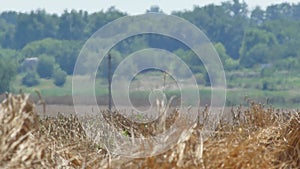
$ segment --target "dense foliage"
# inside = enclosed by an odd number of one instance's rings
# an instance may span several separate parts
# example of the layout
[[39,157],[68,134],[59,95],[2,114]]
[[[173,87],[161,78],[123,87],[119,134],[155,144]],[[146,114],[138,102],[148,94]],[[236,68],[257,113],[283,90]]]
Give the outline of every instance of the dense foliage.
[[32,71],[28,71],[24,77],[22,79],[22,84],[28,87],[30,87],[38,85],[40,83],[39,80],[37,73]]
[[55,85],[58,86],[62,86],[64,85],[66,81],[67,73],[60,69],[56,69],[53,74],[54,82]]
[[9,88],[10,84],[17,72],[17,64],[15,61],[16,56],[17,58],[17,54],[15,51],[7,49],[1,49],[0,47],[0,93],[2,93],[9,90]]

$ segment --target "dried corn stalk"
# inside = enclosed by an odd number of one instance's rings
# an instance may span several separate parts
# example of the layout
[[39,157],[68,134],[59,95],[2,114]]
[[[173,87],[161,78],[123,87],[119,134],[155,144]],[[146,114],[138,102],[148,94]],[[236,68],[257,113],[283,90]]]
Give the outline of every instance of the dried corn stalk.
[[43,144],[42,140],[36,139],[32,132],[38,129],[38,118],[37,114],[33,110],[35,105],[29,101],[29,95],[22,94],[14,96],[10,94],[8,94],[6,99],[0,104],[0,168],[49,168],[53,167],[53,162],[50,158],[50,154],[46,154],[47,150],[46,144]]

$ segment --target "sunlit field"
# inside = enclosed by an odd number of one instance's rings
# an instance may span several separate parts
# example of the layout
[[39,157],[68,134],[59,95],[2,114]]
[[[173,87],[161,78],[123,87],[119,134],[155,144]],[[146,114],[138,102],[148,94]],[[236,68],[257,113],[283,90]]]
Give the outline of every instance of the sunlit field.
[[[0,150],[0,168],[198,168],[298,168],[300,164],[300,112],[293,110],[286,110],[276,109],[271,106],[260,104],[252,100],[248,100],[248,105],[241,107],[237,106],[227,110],[227,111],[218,123],[215,129],[205,133],[203,129],[207,123],[208,109],[202,106],[198,113],[199,118],[185,137],[168,151],[158,155],[150,157],[136,159],[124,158],[108,152],[104,144],[95,143],[87,134],[80,123],[79,118],[84,118],[89,121],[90,115],[78,117],[73,113],[72,115],[64,113],[52,112],[51,116],[48,112],[45,117],[38,112],[40,108],[36,109],[34,104],[27,97],[27,95],[8,95],[0,106],[0,127],[1,131],[0,136],[1,143]],[[117,112],[111,113],[103,111],[97,115],[104,115],[111,114],[114,127],[120,129],[122,121],[130,122],[131,121]],[[141,128],[126,132],[127,137],[133,137],[133,132],[136,137],[140,135],[147,136],[146,131]],[[172,124],[176,117],[176,113],[167,117],[167,126]],[[147,131],[149,133],[154,133],[158,129],[154,127]],[[116,120],[117,116],[124,120]],[[152,151],[156,151],[155,146]],[[86,111],[92,111],[87,108]],[[52,111],[56,109],[48,109]]]

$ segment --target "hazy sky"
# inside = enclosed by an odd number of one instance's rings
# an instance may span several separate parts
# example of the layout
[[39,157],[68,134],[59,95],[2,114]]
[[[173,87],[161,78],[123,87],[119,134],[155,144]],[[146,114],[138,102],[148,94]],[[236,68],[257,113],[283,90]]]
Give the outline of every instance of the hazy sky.
[[[183,10],[185,9],[189,10],[193,9],[193,5],[202,6],[212,3],[219,4],[225,0],[27,0],[29,1],[21,0],[0,0],[0,12],[10,10],[26,12],[33,10],[40,9],[44,9],[50,13],[62,13],[66,9],[81,9],[93,12],[101,10],[105,10],[110,7],[113,6],[122,11],[133,15],[138,14],[142,14],[153,5],[158,5],[165,13],[169,14],[173,11]],[[300,3],[300,0],[244,0],[249,6],[251,10],[256,6],[260,6],[264,8],[269,5],[284,2],[296,3]]]

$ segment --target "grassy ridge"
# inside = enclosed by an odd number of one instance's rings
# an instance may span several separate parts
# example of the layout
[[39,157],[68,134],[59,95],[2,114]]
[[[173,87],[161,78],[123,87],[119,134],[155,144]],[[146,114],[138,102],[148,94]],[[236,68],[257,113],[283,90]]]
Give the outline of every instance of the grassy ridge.
[[[235,105],[244,104],[244,100],[245,96],[247,96],[263,103],[270,104],[277,107],[290,108],[299,108],[300,96],[298,90],[274,90],[272,91],[268,90],[264,90],[249,88],[234,88],[232,89],[227,89],[226,105],[229,106]],[[57,96],[63,97],[63,99],[70,100],[68,104],[72,103],[71,99],[72,93],[72,77],[68,75],[65,85],[62,87],[58,87],[54,85],[52,80],[40,79],[40,85],[35,87],[25,87],[21,85],[21,77],[18,77],[13,84],[13,89],[16,94],[20,89],[27,93],[33,94],[35,89],[38,89],[45,98],[52,98],[49,100],[56,100],[55,97]],[[102,98],[101,100],[104,100],[108,98],[108,91],[106,81],[97,79],[95,85],[96,83],[96,88],[95,92],[97,97]],[[148,100],[149,91],[134,91],[130,93],[130,97],[133,102],[138,102],[142,104]],[[211,93],[211,89],[208,87],[200,87],[199,92],[202,105],[210,104]],[[168,98],[174,95],[176,96],[180,96],[180,90],[166,90],[165,93]],[[84,95],[91,95],[91,90],[82,88],[80,92]],[[182,89],[188,92],[189,92],[189,89]],[[59,98],[56,104],[60,103]],[[192,89],[191,92],[195,92]],[[49,104],[53,104],[50,101]]]

